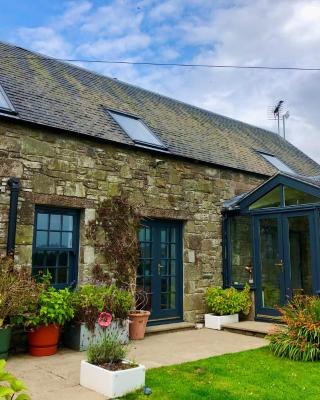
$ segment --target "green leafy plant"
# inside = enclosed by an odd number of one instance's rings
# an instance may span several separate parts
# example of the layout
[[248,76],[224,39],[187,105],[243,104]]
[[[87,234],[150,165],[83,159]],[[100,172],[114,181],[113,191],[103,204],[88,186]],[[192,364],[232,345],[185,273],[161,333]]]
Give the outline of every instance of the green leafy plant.
[[74,320],[79,323],[85,322],[89,330],[93,331],[98,318],[101,312],[104,311],[108,312],[112,315],[113,319],[127,319],[130,310],[133,304],[133,298],[131,293],[127,290],[118,288],[114,285],[106,286],[98,286],[90,284],[86,284],[78,288],[72,295],[75,314]]
[[25,393],[19,393],[27,389],[22,381],[17,379],[11,374],[5,371],[5,367],[6,363],[4,360],[0,360],[0,399],[11,400],[28,400],[31,398]]
[[208,307],[209,311],[216,315],[228,315],[243,312],[245,315],[249,313],[252,301],[251,302],[250,287],[247,283],[242,291],[238,290],[232,287],[227,289],[223,289],[219,287],[214,287],[208,288],[205,294],[205,300]]
[[272,333],[268,337],[270,341],[270,348],[273,353],[280,357],[285,357],[293,360],[312,361],[320,360],[320,298],[313,296],[304,296],[300,295],[294,297],[292,301],[285,306],[279,308],[283,321],[285,325],[276,327]]
[[72,319],[74,315],[74,308],[72,302],[72,294],[67,288],[59,290],[50,287],[42,291],[37,307],[30,310],[29,314],[23,315],[25,327],[36,327],[43,325],[57,324],[62,326],[68,321]]
[[15,324],[19,323],[18,315],[27,314],[29,313],[30,309],[35,308],[39,301],[39,299],[44,288],[43,284],[37,282],[31,277],[30,273],[31,272],[24,268],[17,269],[14,265],[14,261],[12,257],[7,256],[3,257],[0,257],[0,328],[8,324]]
[[128,351],[128,346],[123,344],[116,338],[109,337],[105,337],[102,341],[97,344],[91,344],[88,349],[87,354],[87,358],[89,363],[96,365],[112,364],[121,362],[126,356]]

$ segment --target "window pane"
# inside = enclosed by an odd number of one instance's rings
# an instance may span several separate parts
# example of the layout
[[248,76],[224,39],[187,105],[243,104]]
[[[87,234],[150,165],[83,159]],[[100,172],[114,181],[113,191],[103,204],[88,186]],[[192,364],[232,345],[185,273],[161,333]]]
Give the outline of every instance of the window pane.
[[278,265],[281,259],[278,247],[278,243],[279,227],[277,218],[265,218],[260,220],[259,228],[260,244],[261,281],[262,289],[262,306],[268,308],[275,308],[281,304],[281,284],[283,271]]
[[291,285],[293,290],[293,294],[299,294],[312,295],[312,273],[311,250],[311,244],[309,220],[308,216],[295,216],[288,218],[289,232],[289,238],[290,244],[289,248],[290,252],[291,274]]
[[133,140],[161,147],[164,147],[163,143],[160,141],[142,121],[136,118],[113,112],[109,112],[112,116],[121,127]]
[[47,252],[46,262],[46,266],[49,267],[56,266],[57,264],[57,252],[53,251],[48,251],[50,252]]
[[58,268],[57,271],[57,283],[59,284],[63,284],[68,282],[68,269],[66,268]]
[[67,215],[63,215],[63,221],[62,230],[67,231],[72,231],[73,229],[73,216]]
[[36,251],[33,255],[33,265],[39,267],[43,267],[45,264],[45,252],[41,251]]
[[49,215],[44,213],[38,213],[37,216],[37,229],[42,230],[48,230],[48,227]]
[[295,173],[292,169],[278,158],[275,156],[267,154],[261,153],[260,153],[262,156],[276,168],[280,171],[285,172],[291,173]]
[[61,236],[60,232],[50,232],[49,235],[49,247],[60,247],[60,236]]
[[45,247],[47,246],[48,234],[46,231],[37,231],[36,236],[36,246],[37,248],[41,247]]
[[61,215],[57,214],[51,214],[50,217],[50,230],[61,230]]
[[64,247],[68,248],[72,248],[72,233],[70,232],[62,232],[62,241],[61,246]]
[[11,110],[11,107],[4,94],[3,91],[2,87],[0,85],[0,108],[8,110]]
[[252,263],[251,254],[252,250],[251,233],[251,217],[239,216],[237,217],[232,217],[230,221],[230,228],[231,260],[231,284],[233,285],[244,284],[249,281],[252,277]]
[[58,265],[61,266],[68,266],[69,264],[69,253],[66,251],[59,253],[59,258]]
[[320,198],[304,192],[288,187],[284,186],[284,190],[285,206],[307,204],[314,203],[318,203],[320,202]]
[[262,208],[276,207],[280,207],[281,203],[281,188],[282,187],[278,186],[264,196],[262,197],[251,205],[250,204],[249,210],[257,209]]

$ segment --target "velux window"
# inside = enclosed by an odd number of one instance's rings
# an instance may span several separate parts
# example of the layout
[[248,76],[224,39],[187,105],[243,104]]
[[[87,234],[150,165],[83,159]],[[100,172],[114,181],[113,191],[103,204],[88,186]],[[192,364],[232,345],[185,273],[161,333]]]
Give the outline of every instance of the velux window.
[[0,112],[14,112],[14,109],[10,101],[1,85],[0,86]]
[[259,154],[276,168],[280,171],[290,173],[296,173],[291,168],[275,156],[273,155],[261,152],[259,152]]
[[131,139],[136,143],[147,146],[160,148],[164,148],[166,147],[156,136],[144,123],[142,120],[137,117],[127,115],[113,111],[108,111],[113,118],[120,126]]
[[79,236],[79,224],[78,220],[79,216],[77,210],[45,208],[40,207],[36,209],[34,235],[33,249],[32,270],[34,275],[49,272],[52,279],[51,284],[59,289],[68,286],[77,280],[77,267]]

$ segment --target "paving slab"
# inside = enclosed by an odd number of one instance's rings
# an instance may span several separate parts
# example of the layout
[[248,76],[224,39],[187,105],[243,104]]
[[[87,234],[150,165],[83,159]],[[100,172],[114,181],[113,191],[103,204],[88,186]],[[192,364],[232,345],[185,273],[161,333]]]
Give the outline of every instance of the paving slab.
[[[144,364],[147,368],[151,368],[181,363],[219,355],[247,350],[265,346],[268,342],[264,339],[251,336],[246,336],[223,331],[205,329],[174,332],[147,336],[144,340],[130,342],[130,358],[139,363]],[[28,387],[32,400],[49,400],[53,399],[66,400],[101,400],[106,398],[79,385],[80,361],[86,357],[85,353],[62,348],[56,355],[48,357],[33,357],[25,354],[11,357],[8,361],[8,370],[24,381]]]

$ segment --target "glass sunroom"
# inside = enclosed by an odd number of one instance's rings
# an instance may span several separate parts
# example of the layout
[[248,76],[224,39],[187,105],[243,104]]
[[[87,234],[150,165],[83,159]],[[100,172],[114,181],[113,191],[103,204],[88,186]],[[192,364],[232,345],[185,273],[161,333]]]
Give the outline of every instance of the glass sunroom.
[[257,319],[266,319],[278,316],[277,306],[281,306],[289,299],[296,294],[320,294],[320,236],[319,232],[320,216],[320,177],[304,177],[297,175],[279,173],[251,192],[236,197],[224,203],[224,283],[226,287],[232,286],[241,288],[246,282],[250,283],[255,293],[255,310]]

